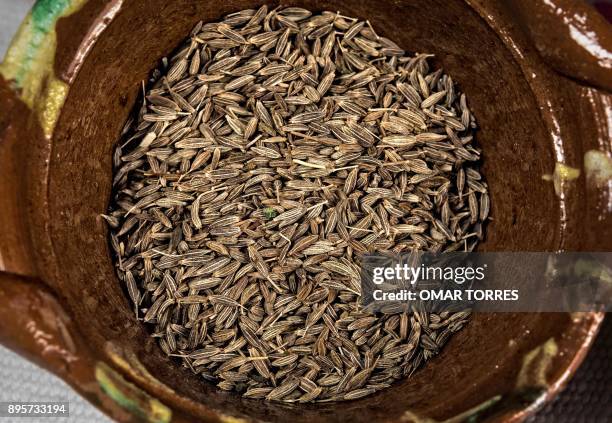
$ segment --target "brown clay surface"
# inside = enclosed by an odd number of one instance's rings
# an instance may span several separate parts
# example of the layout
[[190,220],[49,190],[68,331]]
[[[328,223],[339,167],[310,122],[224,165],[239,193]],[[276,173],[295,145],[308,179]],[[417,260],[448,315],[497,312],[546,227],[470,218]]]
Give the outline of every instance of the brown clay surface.
[[[17,111],[0,120],[0,157],[2,206],[0,220],[10,235],[0,240],[0,255],[10,271],[39,276],[58,297],[87,348],[82,352],[86,360],[103,359],[117,367],[117,354],[143,363],[145,371],[123,370],[126,376],[170,406],[209,419],[221,414],[270,421],[407,421],[413,415],[445,420],[500,394],[504,399],[489,413],[519,419],[527,398],[513,392],[524,355],[554,337],[561,352],[553,361],[550,393],[555,392],[578,365],[598,325],[598,317],[591,315],[575,324],[567,314],[479,314],[446,346],[441,355],[412,377],[370,398],[346,403],[297,407],[253,401],[219,391],[167,360],[134,316],[115,276],[109,252],[105,225],[99,215],[106,211],[110,193],[112,147],[137,98],[142,81],[160,58],[175,48],[198,20],[215,21],[226,13],[260,5],[260,1],[193,2],[189,1],[136,0],[125,3],[82,62],[73,60],[92,24],[100,20],[109,3],[99,0],[90,0],[79,12],[58,22],[58,51],[55,62],[55,75],[72,84],[51,142],[44,139],[33,118],[0,81],[2,103]],[[610,107],[610,96],[561,77],[543,62],[549,59],[555,68],[576,79],[609,89],[608,74],[587,59],[587,66],[563,68],[546,47],[533,48],[542,33],[538,21],[525,17],[517,23],[513,7],[528,10],[527,2],[510,3],[484,0],[302,1],[291,3],[315,10],[335,10],[370,20],[377,30],[411,51],[436,53],[436,65],[443,66],[464,91],[480,126],[477,136],[484,158],[483,171],[490,185],[493,221],[488,225],[483,251],[611,250],[612,227],[606,194],[589,186],[582,175],[559,197],[541,175],[552,172],[557,160],[580,168],[585,150],[610,148],[605,110]],[[578,61],[585,59],[571,45],[560,53]],[[14,332],[0,331],[0,338],[16,340]],[[24,323],[9,313],[5,322]],[[30,349],[27,339],[13,344]],[[541,22],[554,19],[547,14]],[[58,372],[57,363],[48,364]],[[7,290],[7,296],[20,294]]]

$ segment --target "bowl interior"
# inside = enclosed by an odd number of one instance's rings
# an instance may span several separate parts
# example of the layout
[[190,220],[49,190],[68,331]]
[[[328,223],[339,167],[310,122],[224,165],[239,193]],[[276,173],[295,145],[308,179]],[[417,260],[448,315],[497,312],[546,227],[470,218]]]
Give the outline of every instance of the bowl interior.
[[[134,353],[155,377],[181,395],[229,415],[248,415],[266,420],[319,421],[364,421],[413,415],[442,419],[460,413],[514,387],[524,353],[566,330],[571,324],[568,315],[506,314],[477,314],[463,331],[456,335],[436,358],[411,377],[371,397],[351,402],[298,407],[248,400],[222,392],[166,359],[140,322],[136,320],[112,267],[105,226],[99,216],[106,211],[111,189],[111,161],[113,147],[139,93],[142,82],[160,59],[175,49],[198,20],[215,21],[227,13],[260,6],[261,0],[230,0],[223,2],[180,0],[137,0],[127,3],[92,48],[70,90],[57,127],[50,163],[50,216],[50,236],[58,257],[58,271],[49,281],[62,294],[88,342],[100,351],[110,342]],[[370,20],[376,30],[409,51],[435,53],[434,66],[443,66],[466,94],[480,127],[476,138],[483,150],[483,172],[489,182],[493,219],[487,227],[487,240],[480,246],[481,251],[541,251],[555,249],[560,230],[557,203],[550,185],[540,183],[542,175],[554,167],[553,150],[534,97],[519,67],[505,46],[480,16],[461,0],[364,1],[356,0],[321,1],[299,0],[290,4],[316,10],[330,10]],[[60,21],[58,27],[58,45],[80,27]],[[92,13],[101,2],[91,1],[70,20],[78,24],[78,15]],[[70,61],[75,52],[60,52],[57,61]]]

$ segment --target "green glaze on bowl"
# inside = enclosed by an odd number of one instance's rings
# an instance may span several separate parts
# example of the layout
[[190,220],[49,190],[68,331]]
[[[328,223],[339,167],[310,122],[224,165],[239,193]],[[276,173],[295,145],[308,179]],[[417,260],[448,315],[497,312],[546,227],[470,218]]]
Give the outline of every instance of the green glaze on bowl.
[[55,26],[58,19],[68,16],[78,10],[88,0],[38,0],[21,25],[11,44],[3,61],[0,65],[0,72],[6,80],[12,81],[13,86],[19,93],[21,100],[37,113],[46,137],[50,137],[67,94],[68,90],[68,85],[56,77],[53,70],[54,60],[57,43],[56,38]]
[[128,382],[119,374],[103,362],[99,362],[96,366],[95,373],[95,377],[103,392],[105,393],[120,406],[133,414],[138,416],[148,422],[155,423],[167,423],[171,421],[172,417],[172,411],[157,399],[153,398],[143,391],[134,385]]

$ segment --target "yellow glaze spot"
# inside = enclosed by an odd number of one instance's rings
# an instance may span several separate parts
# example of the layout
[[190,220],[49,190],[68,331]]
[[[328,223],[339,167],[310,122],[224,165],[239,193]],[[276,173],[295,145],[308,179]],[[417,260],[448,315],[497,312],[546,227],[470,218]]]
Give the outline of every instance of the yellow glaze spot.
[[54,77],[49,78],[47,91],[42,95],[44,96],[36,105],[36,109],[38,113],[42,128],[46,137],[50,138],[52,134],[69,89],[68,85]]
[[0,73],[7,81],[11,81],[21,100],[37,113],[44,132],[47,137],[51,136],[68,91],[69,86],[55,77],[53,68],[57,41],[55,25],[59,18],[67,16],[79,10],[86,0],[38,0],[21,25],[0,66]]
[[220,420],[224,423],[247,423],[247,420],[240,418],[220,414],[219,417]]
[[105,346],[105,351],[108,356],[113,362],[117,366],[127,373],[136,380],[154,385],[158,388],[168,391],[168,393],[176,393],[171,388],[163,384],[149,373],[145,366],[141,363],[132,351],[126,351],[121,349],[113,343],[108,342]]
[[592,182],[599,186],[607,183],[612,180],[612,158],[607,156],[605,153],[595,150],[588,150],[584,156],[584,165],[587,181]]
[[95,377],[103,392],[115,401],[118,405],[148,422],[155,423],[167,423],[171,421],[172,415],[172,411],[158,400],[152,397],[136,386],[128,382],[120,375],[104,363],[98,362],[95,369]]
[[595,260],[583,259],[579,259],[575,264],[574,269],[574,273],[577,277],[581,279],[588,278],[593,278],[600,282],[610,284],[612,285],[612,270],[606,265],[599,262]]
[[402,422],[409,423],[438,423],[437,421],[429,418],[422,417],[411,411],[408,410],[404,412],[404,413],[400,418],[401,423]]
[[497,395],[489,399],[474,407],[469,409],[462,413],[441,422],[427,417],[422,417],[411,411],[405,411],[400,420],[400,421],[408,423],[460,423],[468,421],[475,418],[483,411],[491,407],[502,399],[502,395]]
[[561,196],[563,189],[565,183],[577,179],[580,175],[580,169],[573,168],[557,161],[554,171],[552,175],[548,174],[542,175],[542,179],[546,181],[552,181],[557,196]]
[[534,387],[545,387],[548,385],[546,375],[552,363],[552,361],[558,352],[558,347],[553,337],[524,356],[522,366],[517,379],[517,388]]

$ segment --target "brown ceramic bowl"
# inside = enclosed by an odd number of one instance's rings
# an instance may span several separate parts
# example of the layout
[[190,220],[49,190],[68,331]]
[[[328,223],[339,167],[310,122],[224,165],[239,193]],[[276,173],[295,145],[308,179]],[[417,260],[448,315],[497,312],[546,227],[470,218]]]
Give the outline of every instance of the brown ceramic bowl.
[[[198,20],[215,21],[227,13],[261,5],[261,0],[229,0],[222,2],[187,0],[39,0],[21,29],[0,69],[0,223],[0,270],[6,271],[0,278],[0,337],[2,342],[55,372],[116,420],[253,422],[260,421],[323,422],[458,421],[477,418],[507,421],[520,421],[564,387],[588,351],[603,316],[599,314],[477,314],[463,331],[454,336],[439,357],[412,376],[371,397],[345,403],[293,406],[249,400],[216,390],[163,356],[140,322],[136,321],[113,270],[104,223],[99,216],[107,209],[111,185],[111,152],[144,80],[159,59],[174,49]],[[492,220],[482,251],[608,251],[612,249],[611,76],[612,30],[594,10],[577,0],[336,0],[296,0],[290,4],[317,10],[337,10],[345,14],[370,19],[375,28],[410,51],[431,52],[467,95],[480,127],[477,137],[483,150],[485,174],[491,187]],[[541,178],[556,169],[554,184]]]

